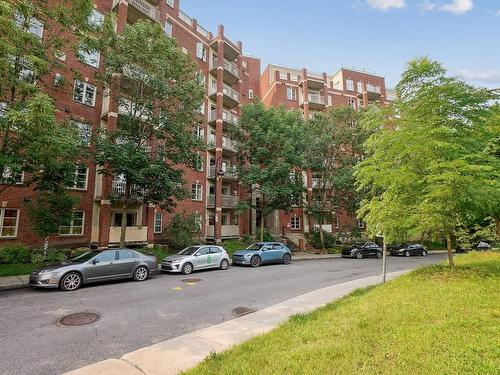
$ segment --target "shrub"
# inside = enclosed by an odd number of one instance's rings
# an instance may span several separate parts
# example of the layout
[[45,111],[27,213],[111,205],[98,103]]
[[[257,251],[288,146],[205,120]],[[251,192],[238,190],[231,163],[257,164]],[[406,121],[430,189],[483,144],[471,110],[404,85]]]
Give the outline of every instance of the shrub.
[[175,214],[166,229],[166,232],[172,249],[176,251],[182,249],[186,247],[194,244],[196,238],[199,233],[199,229],[197,227],[196,219],[196,215],[192,214],[188,215],[184,214]]
[[[316,249],[321,249],[322,247],[321,248],[320,230],[316,227],[308,236],[308,241],[309,245]],[[324,246],[326,248],[330,248],[336,245],[337,241],[335,236],[332,234],[323,230]]]
[[[263,242],[270,242],[274,241],[274,239],[270,232],[266,231],[265,230],[263,237]],[[260,241],[260,231],[257,231],[256,236],[257,241]]]
[[147,255],[154,256],[156,257],[158,261],[162,261],[167,255],[168,257],[169,250],[167,246],[157,245],[156,244],[152,247],[145,247],[140,250],[143,253]]
[[0,248],[0,263],[10,264],[14,264],[29,263],[31,256],[30,250],[26,247],[18,244],[14,244],[12,245],[7,245]]
[[31,263],[35,264],[39,264],[49,262],[49,263],[60,262],[66,261],[70,256],[71,250],[67,249],[48,249],[45,255],[43,249],[35,249],[32,253],[30,259]]

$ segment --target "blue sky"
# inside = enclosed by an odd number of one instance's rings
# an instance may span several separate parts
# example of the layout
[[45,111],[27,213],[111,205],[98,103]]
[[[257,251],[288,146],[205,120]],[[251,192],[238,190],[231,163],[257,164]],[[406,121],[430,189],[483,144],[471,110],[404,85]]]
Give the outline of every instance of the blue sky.
[[268,62],[308,68],[312,71],[334,73],[342,64],[367,69],[386,77],[388,88],[397,83],[407,61],[415,57],[425,55],[443,63],[452,74],[460,75],[470,82],[481,86],[500,87],[500,0],[297,0],[181,0],[181,9],[210,31],[216,32],[218,24],[224,24],[227,37],[243,42],[244,53],[260,57],[264,67]]

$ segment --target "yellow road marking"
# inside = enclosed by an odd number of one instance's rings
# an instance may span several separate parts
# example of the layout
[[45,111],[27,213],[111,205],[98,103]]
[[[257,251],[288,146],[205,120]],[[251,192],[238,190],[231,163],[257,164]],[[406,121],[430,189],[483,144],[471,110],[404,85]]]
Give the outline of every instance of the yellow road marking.
[[180,287],[174,287],[173,290],[180,291],[183,289]]
[[192,286],[197,284],[198,283],[191,282],[187,282],[187,286],[188,285]]

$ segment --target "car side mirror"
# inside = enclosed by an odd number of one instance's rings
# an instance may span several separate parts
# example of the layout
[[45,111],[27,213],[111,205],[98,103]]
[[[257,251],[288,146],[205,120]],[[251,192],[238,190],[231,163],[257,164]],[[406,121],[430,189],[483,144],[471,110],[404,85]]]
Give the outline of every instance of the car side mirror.
[[99,259],[94,259],[92,262],[94,265],[98,263],[99,263]]

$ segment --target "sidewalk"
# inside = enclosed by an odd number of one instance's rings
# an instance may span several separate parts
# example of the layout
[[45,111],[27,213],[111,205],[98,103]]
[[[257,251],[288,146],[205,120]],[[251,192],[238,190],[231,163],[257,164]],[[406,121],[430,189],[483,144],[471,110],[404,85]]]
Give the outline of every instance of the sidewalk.
[[[165,375],[176,374],[194,367],[212,352],[222,352],[237,344],[256,336],[270,331],[288,319],[292,314],[307,313],[344,296],[359,288],[381,283],[381,276],[372,276],[331,286],[307,293],[248,315],[206,328],[128,353],[117,359],[109,359],[75,370],[65,373],[69,375],[92,375],[102,373],[108,375]],[[388,279],[392,279],[409,271],[388,273]]]
[[28,287],[29,279],[29,275],[20,275],[18,276],[10,276],[0,277],[0,291],[3,290],[8,290]]

